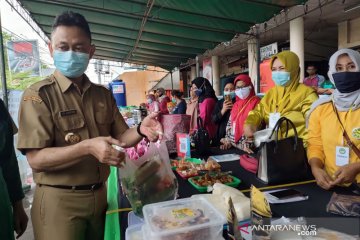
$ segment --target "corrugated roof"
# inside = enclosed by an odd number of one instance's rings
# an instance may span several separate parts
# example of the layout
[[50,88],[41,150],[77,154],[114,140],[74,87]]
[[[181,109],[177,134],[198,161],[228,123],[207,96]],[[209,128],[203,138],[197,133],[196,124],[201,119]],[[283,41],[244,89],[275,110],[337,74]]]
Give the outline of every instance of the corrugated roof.
[[158,66],[170,70],[198,54],[202,54],[208,49],[212,49],[222,42],[231,40],[236,34],[245,33],[255,24],[265,22],[283,9],[299,4],[303,4],[303,0],[202,0],[94,0],[90,1],[78,0],[70,1],[62,0],[18,0],[23,7],[28,10],[32,18],[46,34],[50,36],[52,24],[56,15],[64,11],[69,10],[83,14],[89,23],[94,43],[97,47],[95,58]]

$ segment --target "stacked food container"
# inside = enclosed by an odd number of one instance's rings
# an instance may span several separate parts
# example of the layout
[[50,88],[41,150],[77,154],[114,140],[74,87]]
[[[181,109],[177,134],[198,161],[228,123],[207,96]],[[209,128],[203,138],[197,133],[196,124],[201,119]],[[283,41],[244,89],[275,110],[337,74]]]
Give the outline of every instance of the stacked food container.
[[[223,225],[226,221],[222,215],[204,198],[199,196],[199,197],[181,199],[151,204],[144,206],[143,211],[145,224],[141,228],[143,239],[150,240],[189,240],[196,239],[217,240],[222,239],[223,229]],[[132,240],[130,234],[135,234],[139,235],[140,232],[134,233],[135,228],[132,228],[127,230],[127,240]],[[140,231],[139,226],[136,231]]]

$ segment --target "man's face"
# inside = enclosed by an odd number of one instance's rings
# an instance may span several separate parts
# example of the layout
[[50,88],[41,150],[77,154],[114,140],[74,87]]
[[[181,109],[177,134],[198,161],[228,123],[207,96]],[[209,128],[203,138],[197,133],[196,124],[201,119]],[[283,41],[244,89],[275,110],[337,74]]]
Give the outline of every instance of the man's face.
[[316,69],[312,66],[309,66],[307,69],[307,73],[310,75],[312,75],[316,73]]
[[161,90],[157,90],[156,95],[157,93],[157,96],[161,97],[163,94]]
[[48,46],[50,51],[52,58],[54,50],[63,51],[71,51],[84,53],[88,53],[91,59],[94,54],[95,50],[95,46],[91,44],[89,37],[86,34],[81,28],[74,26],[58,26],[52,34],[51,37],[51,41]]

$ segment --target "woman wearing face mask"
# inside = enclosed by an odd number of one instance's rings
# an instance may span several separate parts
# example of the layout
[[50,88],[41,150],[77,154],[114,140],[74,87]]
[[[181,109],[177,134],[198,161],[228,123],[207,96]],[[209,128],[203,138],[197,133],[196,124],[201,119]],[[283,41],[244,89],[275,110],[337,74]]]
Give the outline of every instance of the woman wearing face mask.
[[227,124],[226,133],[226,137],[221,140],[221,149],[226,150],[234,146],[244,151],[245,145],[245,140],[242,138],[243,134],[243,129],[244,123],[250,111],[253,110],[260,101],[260,100],[255,94],[254,87],[249,76],[242,74],[235,78],[234,82],[235,86],[236,101],[231,111],[230,119]]
[[176,104],[176,105],[172,111],[171,113],[174,114],[185,114],[186,112],[186,103],[184,99],[182,99],[183,93],[178,90],[172,90],[171,94],[172,96],[172,102]]
[[[307,143],[307,131],[305,127],[305,120],[312,103],[318,99],[318,97],[314,89],[299,82],[300,74],[299,59],[297,55],[290,51],[283,51],[272,58],[270,66],[272,70],[272,78],[276,85],[268,91],[254,110],[250,112],[245,122],[244,131],[244,135],[247,137],[253,137],[254,132],[258,130],[262,123],[265,123],[268,127],[273,128],[280,117],[285,117],[291,120],[295,126],[299,137],[303,139],[305,147]],[[294,131],[290,128],[288,136],[294,136]]]
[[208,131],[210,139],[214,138],[216,133],[217,127],[212,121],[211,118],[212,113],[217,101],[217,96],[216,98],[215,92],[208,79],[201,77],[196,77],[192,82],[192,89],[197,96],[198,96],[199,110],[199,115],[202,119],[205,129]]
[[146,96],[147,100],[147,108],[149,112],[149,114],[153,113],[154,112],[159,112],[160,107],[158,102],[156,100],[155,95],[151,94],[150,94]]
[[218,126],[216,135],[214,139],[213,144],[215,146],[219,146],[220,144],[220,140],[225,137],[226,132],[226,128],[230,115],[231,110],[235,101],[235,88],[232,79],[228,79],[225,83],[223,95],[224,97],[216,103],[216,105],[212,115],[212,121]]
[[[308,128],[309,134],[307,153],[312,172],[319,186],[325,189],[329,189],[337,185],[348,185],[353,182],[359,184],[360,182],[360,152],[356,149],[360,149],[360,56],[359,52],[349,49],[341,49],[332,55],[329,62],[329,70],[328,75],[332,83],[334,83],[336,88],[332,96],[325,99],[320,99],[313,104],[309,118],[309,124]],[[354,147],[350,147],[353,143]]]

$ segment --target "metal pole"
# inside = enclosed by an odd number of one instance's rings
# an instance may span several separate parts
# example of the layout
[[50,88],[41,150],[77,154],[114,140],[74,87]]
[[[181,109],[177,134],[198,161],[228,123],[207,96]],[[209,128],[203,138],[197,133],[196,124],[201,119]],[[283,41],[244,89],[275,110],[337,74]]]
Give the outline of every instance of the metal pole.
[[171,76],[171,84],[172,90],[174,90],[173,85],[173,73],[172,75],[173,72],[172,71],[170,72]]
[[8,100],[7,87],[6,80],[5,63],[5,59],[3,43],[2,27],[1,22],[1,9],[0,12],[0,59],[1,77],[2,84],[3,100],[4,102],[6,107],[8,107]]
[[256,41],[257,55],[256,53],[257,57],[256,56],[257,60],[257,82],[256,87],[257,93],[260,93],[260,65],[261,61],[260,52],[260,35],[259,37],[258,28],[257,30],[256,37]]

